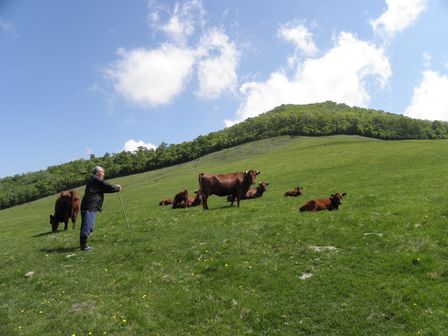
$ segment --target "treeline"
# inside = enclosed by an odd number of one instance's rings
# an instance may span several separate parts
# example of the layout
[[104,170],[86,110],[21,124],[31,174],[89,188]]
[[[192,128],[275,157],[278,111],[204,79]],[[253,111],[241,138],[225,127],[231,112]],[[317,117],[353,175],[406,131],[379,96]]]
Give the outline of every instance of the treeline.
[[108,178],[118,177],[148,171],[194,160],[206,154],[256,140],[283,135],[300,136],[318,136],[342,134],[349,135],[357,135],[388,140],[409,139],[448,139],[448,122],[418,120],[386,112],[349,106],[330,102],[316,104],[302,105],[281,105],[273,110],[220,131],[197,137],[193,141],[170,145],[163,143],[155,150],[141,147],[135,152],[123,152],[112,154],[107,153],[101,157],[90,156],[90,159],[82,159],[46,168],[48,169],[0,179],[0,209],[6,208],[34,200],[85,184],[94,166],[101,165],[107,169]]

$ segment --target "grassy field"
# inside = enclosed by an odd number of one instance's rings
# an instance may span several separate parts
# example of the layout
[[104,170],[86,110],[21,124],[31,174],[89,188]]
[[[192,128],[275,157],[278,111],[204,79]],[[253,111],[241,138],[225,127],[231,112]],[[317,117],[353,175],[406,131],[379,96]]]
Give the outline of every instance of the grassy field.
[[[50,234],[49,214],[53,211],[55,196],[0,212],[0,335],[369,335],[448,335],[448,176],[447,171],[448,141],[381,141],[359,137],[335,136],[318,138],[282,137],[255,142],[209,155],[193,162],[160,170],[113,180],[123,186],[122,197],[133,233],[129,234],[117,195],[106,195],[104,210],[97,218],[95,231],[89,240],[95,251],[79,252],[79,229]],[[159,201],[185,188],[192,192],[197,189],[197,177],[200,172],[233,172],[248,169],[261,170],[258,181],[269,181],[268,190],[261,199],[242,201],[240,208],[229,207],[225,199],[213,196],[209,200],[210,211],[195,208],[174,210],[158,206]],[[337,212],[299,213],[296,209],[308,199],[326,197],[335,192],[347,192],[346,201]],[[284,198],[282,193],[298,185],[303,186],[305,194],[298,198]],[[36,272],[31,279],[23,276],[30,271]]]

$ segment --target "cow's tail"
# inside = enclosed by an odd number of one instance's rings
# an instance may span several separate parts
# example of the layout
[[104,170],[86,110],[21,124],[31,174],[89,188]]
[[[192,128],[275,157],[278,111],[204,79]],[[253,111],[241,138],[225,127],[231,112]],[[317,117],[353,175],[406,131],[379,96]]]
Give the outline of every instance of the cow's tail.
[[202,176],[203,178],[204,173],[200,173],[198,177],[199,187],[199,192],[202,196],[203,190],[203,181]]

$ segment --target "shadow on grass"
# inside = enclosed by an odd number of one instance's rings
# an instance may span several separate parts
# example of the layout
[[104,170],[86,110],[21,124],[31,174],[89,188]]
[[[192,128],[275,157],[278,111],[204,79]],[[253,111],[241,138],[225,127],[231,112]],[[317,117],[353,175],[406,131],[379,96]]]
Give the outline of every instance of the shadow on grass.
[[232,206],[229,204],[230,205],[219,206],[207,209],[200,209],[203,210],[206,212],[215,210],[219,210],[233,208],[239,209],[238,208],[236,205]]
[[68,231],[70,230],[59,230],[54,232],[53,231],[41,232],[43,233],[36,234],[31,237],[35,238],[41,237],[53,234],[57,234]]
[[33,235],[33,236],[31,237],[36,238],[49,235],[54,234],[56,234],[62,232],[62,231],[53,232],[51,231],[47,231],[49,232],[45,232]]
[[79,246],[75,246],[77,247],[67,247],[49,248],[44,248],[40,250],[40,252],[49,253],[65,253],[77,251],[79,250]]

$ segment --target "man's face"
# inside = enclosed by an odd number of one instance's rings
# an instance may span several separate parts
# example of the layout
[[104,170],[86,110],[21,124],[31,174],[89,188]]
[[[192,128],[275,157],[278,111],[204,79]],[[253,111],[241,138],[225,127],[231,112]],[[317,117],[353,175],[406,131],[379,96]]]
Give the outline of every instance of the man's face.
[[98,170],[96,174],[98,177],[103,178],[104,178],[105,173],[104,170]]

